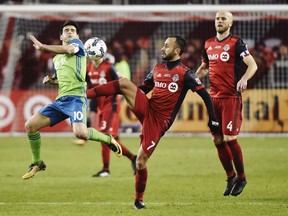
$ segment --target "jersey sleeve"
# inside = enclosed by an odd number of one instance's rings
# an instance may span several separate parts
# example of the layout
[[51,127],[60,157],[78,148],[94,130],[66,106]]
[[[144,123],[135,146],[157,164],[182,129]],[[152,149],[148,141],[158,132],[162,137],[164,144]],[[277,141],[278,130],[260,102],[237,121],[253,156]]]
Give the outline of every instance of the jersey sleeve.
[[204,49],[202,53],[202,59],[201,57],[202,62],[207,63],[209,63],[208,54],[207,56],[206,47],[206,42],[204,48]]
[[119,72],[117,70],[113,65],[111,65],[110,70],[111,79],[114,80],[116,80],[120,78],[121,76]]
[[79,57],[85,56],[85,51],[84,46],[81,40],[77,39],[73,39],[69,41],[68,45],[72,45],[79,50],[74,54]]
[[235,45],[235,48],[236,56],[240,57],[242,59],[246,58],[245,57],[250,55],[247,44],[244,43],[242,39],[238,39],[238,40]]
[[184,81],[184,85],[185,83],[186,87],[190,89],[194,92],[203,88],[204,88],[204,87],[201,81],[196,75],[194,71],[190,70],[188,70],[185,74]]
[[155,68],[155,66],[146,77],[142,84],[139,86],[138,87],[146,94],[150,92],[154,87],[154,81],[153,77]]

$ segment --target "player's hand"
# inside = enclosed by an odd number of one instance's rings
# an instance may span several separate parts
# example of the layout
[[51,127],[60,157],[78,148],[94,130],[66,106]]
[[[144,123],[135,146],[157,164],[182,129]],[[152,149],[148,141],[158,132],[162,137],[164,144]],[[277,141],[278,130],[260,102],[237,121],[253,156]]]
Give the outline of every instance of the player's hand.
[[237,87],[236,87],[238,92],[242,93],[245,89],[246,91],[247,85],[247,80],[242,79],[238,81],[240,82],[237,83]]
[[57,79],[54,77],[50,75],[48,75],[44,77],[42,82],[44,83],[42,84],[50,84],[54,85],[58,84]]
[[41,50],[43,48],[43,44],[39,41],[32,35],[31,34],[30,39],[33,43],[33,46],[36,48],[34,49]]
[[220,125],[218,121],[216,120],[209,120],[208,124],[208,128],[209,127],[211,132],[214,133],[218,132],[220,129]]

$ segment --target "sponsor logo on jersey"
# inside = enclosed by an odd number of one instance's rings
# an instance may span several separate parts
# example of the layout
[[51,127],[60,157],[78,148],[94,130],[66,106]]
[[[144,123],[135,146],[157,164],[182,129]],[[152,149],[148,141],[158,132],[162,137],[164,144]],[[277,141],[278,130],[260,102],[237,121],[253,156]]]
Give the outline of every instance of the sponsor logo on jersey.
[[215,45],[215,49],[221,49],[221,45],[217,45],[216,47]]
[[167,87],[167,83],[161,82],[156,81],[154,85],[156,87],[162,88],[166,88]]
[[164,77],[171,77],[171,74],[164,74]]
[[208,57],[209,60],[214,60],[218,59],[219,55],[218,57],[218,54],[209,54]]
[[168,86],[168,90],[173,93],[177,91],[178,89],[178,84],[174,82],[170,83]]
[[227,52],[222,52],[220,55],[220,59],[224,62],[228,61],[230,57],[229,53]]

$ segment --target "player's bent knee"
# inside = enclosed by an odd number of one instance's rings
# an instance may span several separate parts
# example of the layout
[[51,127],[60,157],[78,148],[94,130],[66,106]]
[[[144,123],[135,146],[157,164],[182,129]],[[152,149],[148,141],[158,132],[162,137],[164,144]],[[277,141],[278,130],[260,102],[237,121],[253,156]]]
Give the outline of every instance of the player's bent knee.
[[80,132],[76,132],[74,133],[76,138],[81,139],[87,140],[88,136],[88,131],[87,133],[83,131],[78,131]]
[[128,88],[129,84],[130,84],[130,80],[126,78],[120,78],[119,80],[120,88],[123,89]]

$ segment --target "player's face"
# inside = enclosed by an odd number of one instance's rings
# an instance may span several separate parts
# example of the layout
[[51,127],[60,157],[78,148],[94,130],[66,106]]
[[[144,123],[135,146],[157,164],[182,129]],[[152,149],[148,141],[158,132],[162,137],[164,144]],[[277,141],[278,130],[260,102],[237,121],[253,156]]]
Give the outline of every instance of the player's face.
[[179,49],[181,49],[177,47],[175,41],[177,40],[174,38],[167,38],[165,42],[164,41],[164,45],[161,50],[162,51],[162,55],[161,56],[163,60],[169,61],[173,61],[178,59],[179,57]]
[[75,27],[71,25],[68,25],[64,27],[62,31],[62,36],[61,34],[60,38],[63,42],[67,43],[72,39],[79,38],[78,33],[77,35],[77,31]]
[[215,27],[217,32],[221,34],[222,34],[227,31],[230,31],[230,27],[232,26],[232,20],[233,18],[231,13],[227,11],[221,11],[217,13],[215,19]]

